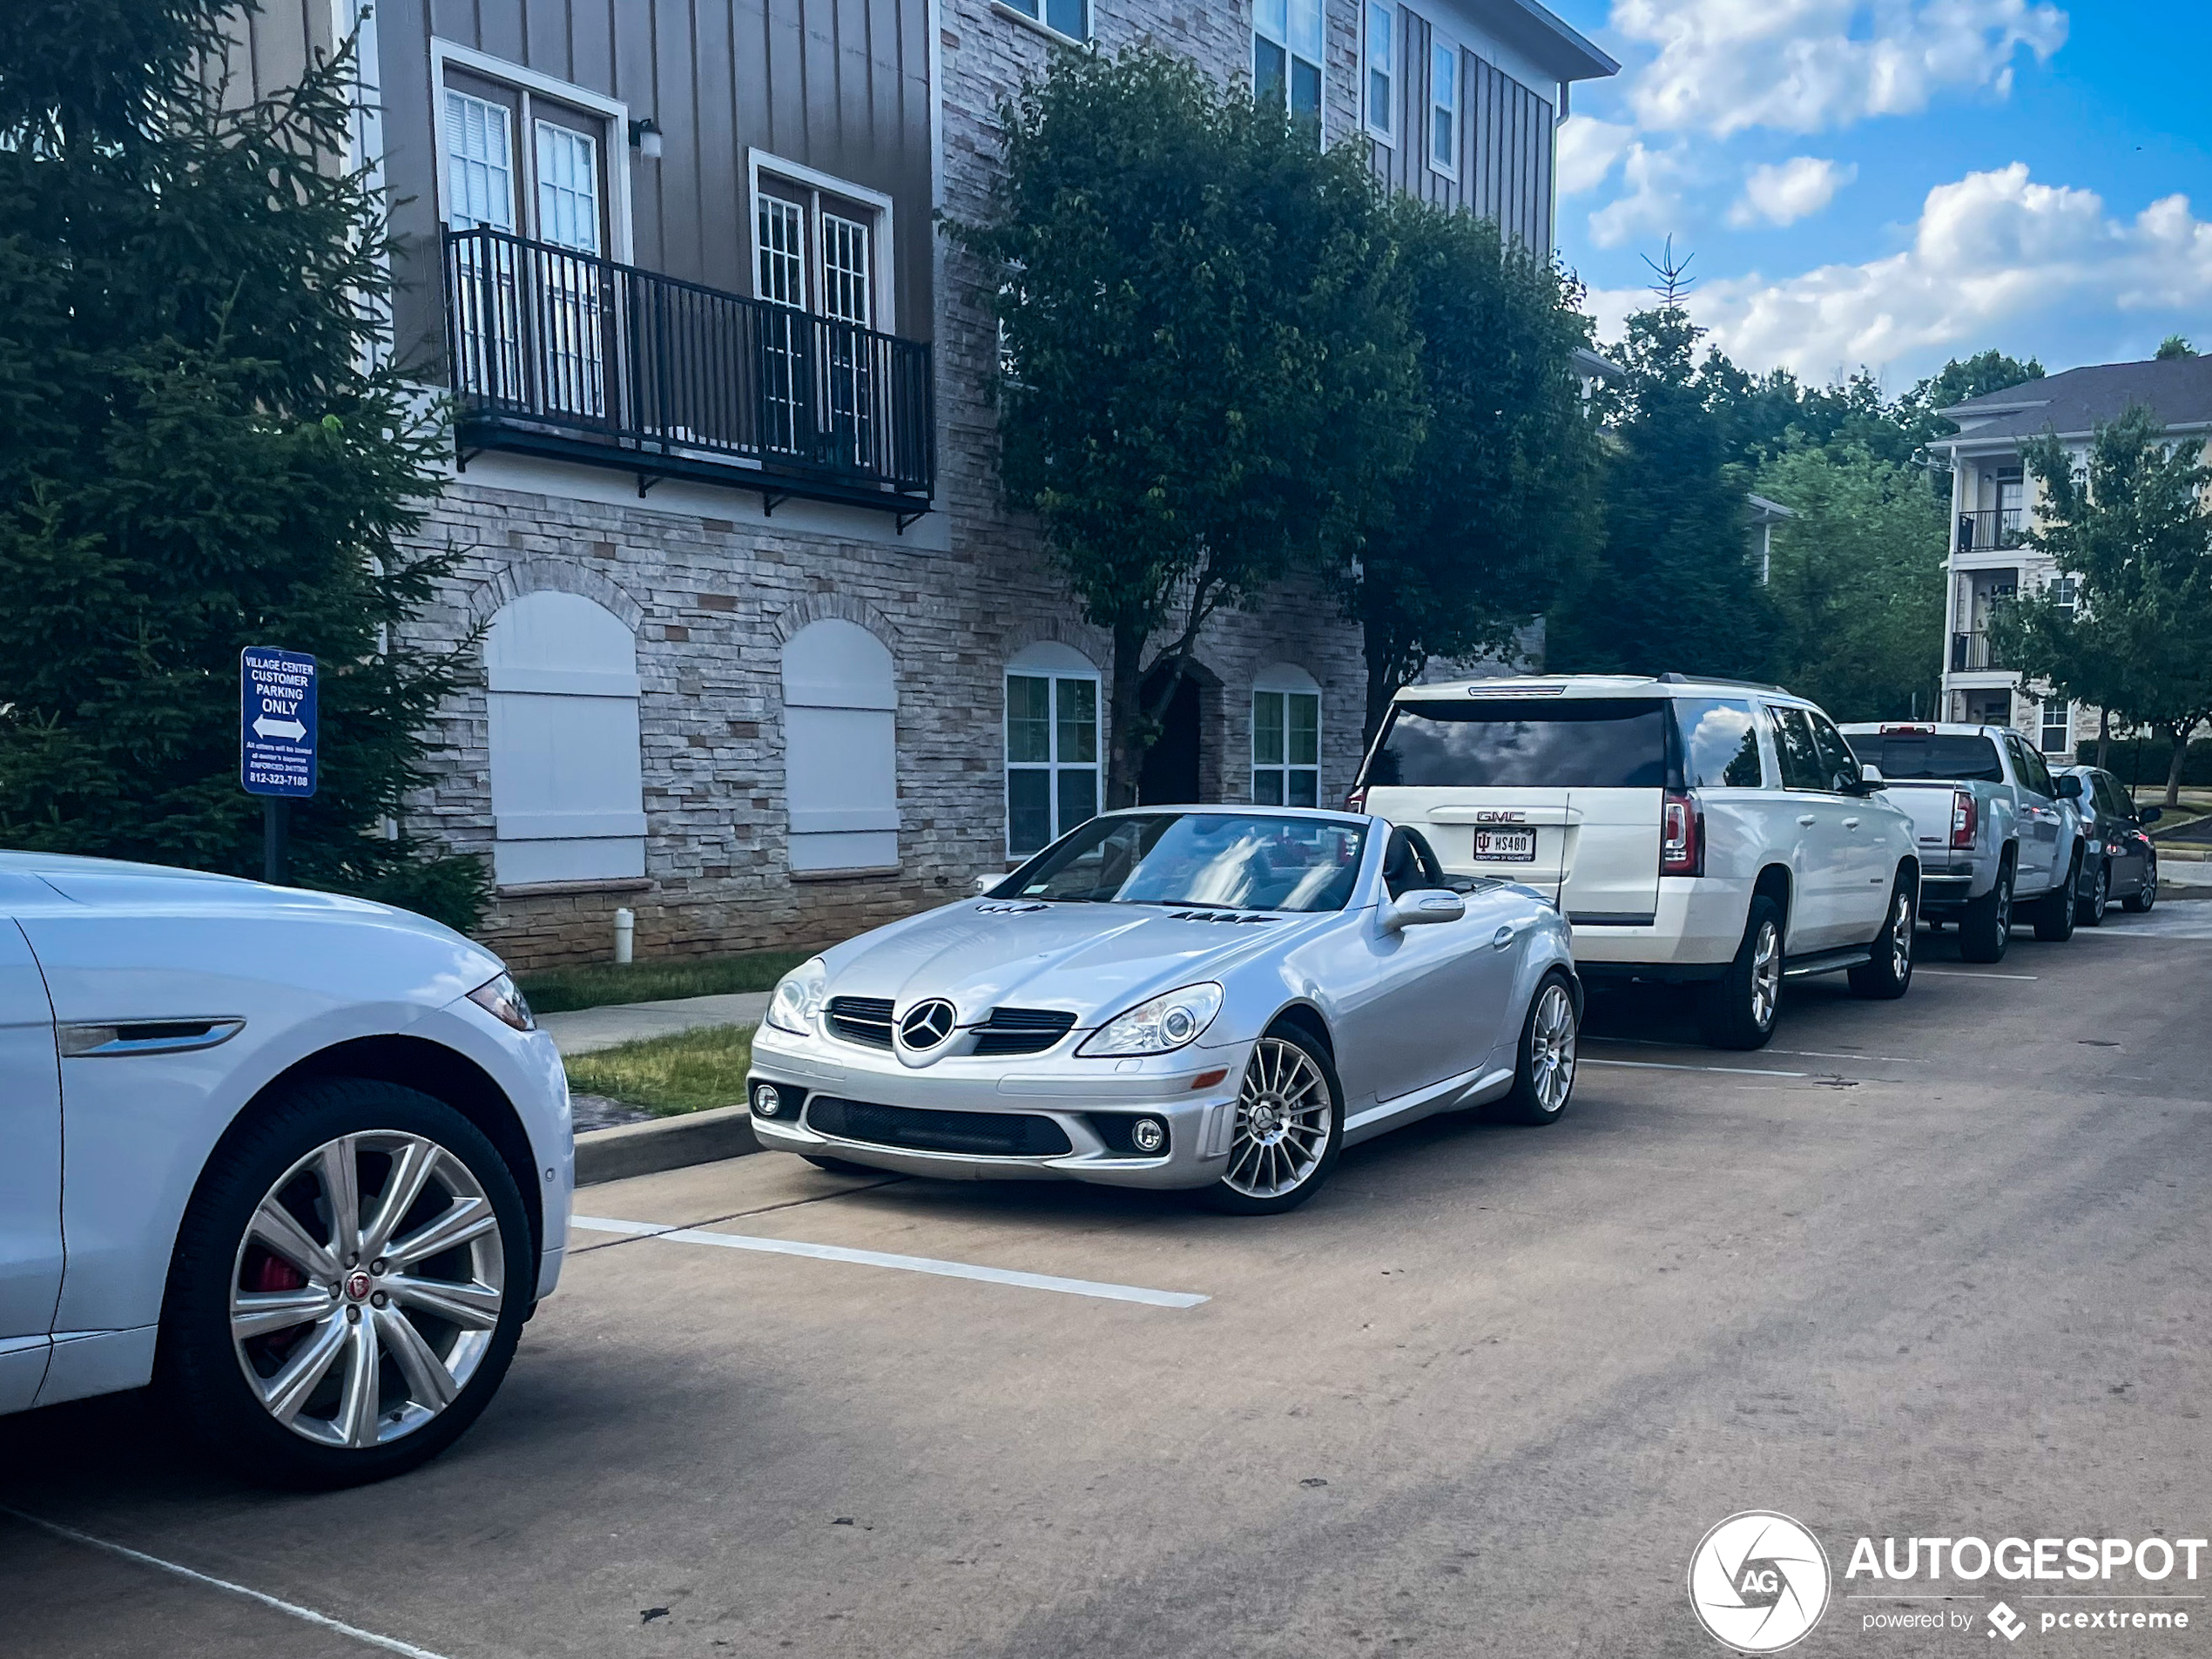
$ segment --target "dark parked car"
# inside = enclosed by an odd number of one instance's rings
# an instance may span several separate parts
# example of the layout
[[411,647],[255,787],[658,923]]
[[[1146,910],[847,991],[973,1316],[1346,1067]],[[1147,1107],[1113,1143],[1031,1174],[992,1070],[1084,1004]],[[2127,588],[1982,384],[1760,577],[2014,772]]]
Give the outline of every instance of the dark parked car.
[[2156,849],[2146,830],[2163,815],[2159,806],[2137,807],[2128,791],[2110,772],[2080,765],[2060,770],[2060,779],[2079,779],[2081,792],[2074,801],[2084,825],[2085,859],[2080,897],[2079,921],[2085,925],[2099,926],[2109,904],[2115,900],[2128,913],[2148,912],[2155,901],[2158,878]]

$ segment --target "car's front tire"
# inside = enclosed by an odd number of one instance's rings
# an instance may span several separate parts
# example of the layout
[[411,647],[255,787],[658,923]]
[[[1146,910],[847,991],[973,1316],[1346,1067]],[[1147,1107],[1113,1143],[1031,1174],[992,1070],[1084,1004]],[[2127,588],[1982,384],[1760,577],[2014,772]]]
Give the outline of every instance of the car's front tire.
[[2072,860],[2063,885],[2036,903],[2033,918],[2034,936],[2043,942],[2064,942],[2071,938],[2075,929],[2082,860],[2078,851]]
[[1554,969],[1546,974],[1534,996],[1520,1036],[1513,1089],[1493,1104],[1488,1116],[1501,1122],[1537,1127],[1557,1122],[1569,1103],[1576,1072],[1578,1018],[1572,990],[1565,973]]
[[1906,995],[1911,986],[1916,933],[1917,884],[1910,874],[1901,871],[1894,887],[1884,930],[1877,939],[1869,961],[1850,968],[1846,977],[1855,995],[1870,1000],[1896,1000]]
[[411,1469],[450,1445],[487,1406],[509,1365],[534,1293],[535,1250],[516,1179],[485,1136],[458,1111],[428,1095],[387,1082],[336,1078],[299,1085],[228,1136],[203,1175],[179,1233],[165,1303],[157,1377],[209,1453],[250,1478],[296,1487],[332,1487],[379,1480]]
[[1770,1040],[1777,1021],[1784,980],[1784,961],[1782,907],[1772,897],[1759,894],[1751,901],[1743,941],[1736,956],[1718,978],[1700,987],[1700,1024],[1706,1042],[1714,1048],[1739,1050],[1761,1049]]
[[1343,1136],[1343,1093],[1332,1061],[1321,1043],[1296,1026],[1278,1026],[1255,1044],[1240,1084],[1226,1171],[1204,1195],[1210,1206],[1226,1214],[1253,1215],[1280,1214],[1305,1202],[1329,1177],[1340,1152]]

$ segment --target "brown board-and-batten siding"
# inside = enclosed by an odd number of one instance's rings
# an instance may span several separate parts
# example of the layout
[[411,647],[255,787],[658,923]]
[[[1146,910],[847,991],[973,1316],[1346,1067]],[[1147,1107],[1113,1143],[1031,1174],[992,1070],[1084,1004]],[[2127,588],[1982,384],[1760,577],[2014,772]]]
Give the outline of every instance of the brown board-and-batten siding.
[[892,199],[891,274],[898,334],[924,339],[931,333],[931,92],[925,7],[908,0],[379,0],[387,175],[395,228],[409,253],[400,305],[401,341],[432,341],[442,333],[434,124],[440,108],[432,79],[433,37],[622,102],[632,120],[651,117],[662,132],[663,156],[648,161],[617,132],[607,136],[610,164],[628,168],[632,262],[721,290],[750,294],[754,285],[750,155],[756,151]]
[[1371,143],[1376,170],[1391,187],[1430,202],[1495,219],[1505,234],[1542,256],[1551,252],[1554,105],[1470,50],[1458,47],[1460,83],[1460,118],[1455,136],[1456,179],[1432,165],[1430,126],[1431,50],[1438,34],[1427,18],[1401,7],[1397,13],[1403,49],[1396,90],[1396,144]]

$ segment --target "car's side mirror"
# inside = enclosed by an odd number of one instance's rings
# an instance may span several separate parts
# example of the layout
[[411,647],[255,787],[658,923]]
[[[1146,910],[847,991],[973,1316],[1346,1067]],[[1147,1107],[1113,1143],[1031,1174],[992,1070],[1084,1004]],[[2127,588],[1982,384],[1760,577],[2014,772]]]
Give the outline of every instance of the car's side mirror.
[[2147,827],[2160,821],[2163,816],[2162,808],[2155,806],[2141,809],[2137,815],[2138,823]]
[[1455,922],[1466,915],[1466,902],[1459,894],[1443,889],[1428,888],[1413,890],[1386,903],[1382,919],[1385,930],[1393,932],[1414,926]]
[[2058,796],[2062,799],[2079,800],[2083,795],[2083,779],[2077,775],[2069,774],[2060,777],[2057,781]]
[[1861,782],[1863,786],[1871,789],[1878,789],[1885,786],[1886,780],[1879,767],[1871,762],[1861,765]]

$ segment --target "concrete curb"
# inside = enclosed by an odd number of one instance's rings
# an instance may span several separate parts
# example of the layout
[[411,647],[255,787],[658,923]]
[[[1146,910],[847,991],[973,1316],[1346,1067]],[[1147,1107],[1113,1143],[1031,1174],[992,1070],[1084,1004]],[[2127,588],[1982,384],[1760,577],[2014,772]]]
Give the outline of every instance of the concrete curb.
[[754,1153],[762,1150],[751,1128],[749,1109],[742,1104],[586,1132],[575,1137],[575,1183],[580,1187]]

